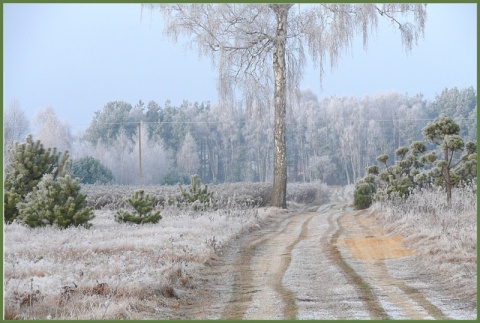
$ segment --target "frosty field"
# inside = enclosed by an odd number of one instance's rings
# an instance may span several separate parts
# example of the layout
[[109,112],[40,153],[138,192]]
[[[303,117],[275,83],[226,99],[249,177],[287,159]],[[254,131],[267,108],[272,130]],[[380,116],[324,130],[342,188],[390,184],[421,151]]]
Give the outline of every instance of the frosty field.
[[[4,227],[4,271],[5,319],[119,319],[140,319],[146,313],[163,313],[162,302],[168,302],[168,307],[175,306],[176,298],[189,293],[195,287],[192,278],[198,266],[203,266],[208,259],[216,256],[215,252],[224,244],[247,231],[256,229],[274,214],[258,207],[269,193],[267,185],[255,184],[223,184],[212,187],[222,209],[200,212],[159,205],[163,219],[158,224],[135,225],[121,224],[114,221],[115,210],[125,206],[124,197],[131,193],[134,188],[118,186],[114,187],[90,186],[85,187],[91,207],[99,206],[91,229],[71,228],[63,230],[51,227],[31,229],[16,223]],[[326,186],[320,183],[293,185],[289,191],[290,200],[302,202],[320,202],[326,195]],[[174,197],[179,192],[177,187],[150,187],[145,190],[160,197]]]
[[[57,319],[76,318],[80,319],[123,318],[134,319],[135,306],[149,307],[149,298],[153,306],[161,295],[181,293],[180,288],[188,292],[190,272],[214,255],[215,249],[242,232],[255,226],[266,215],[253,209],[227,212],[222,211],[208,212],[201,214],[184,213],[179,215],[163,212],[163,219],[157,224],[140,226],[116,223],[113,219],[113,211],[95,211],[96,217],[90,230],[71,228],[64,230],[50,228],[30,229],[17,224],[5,227],[5,276],[6,318],[16,318],[43,318],[52,317]],[[106,289],[98,293],[93,290],[101,284],[106,284]]]

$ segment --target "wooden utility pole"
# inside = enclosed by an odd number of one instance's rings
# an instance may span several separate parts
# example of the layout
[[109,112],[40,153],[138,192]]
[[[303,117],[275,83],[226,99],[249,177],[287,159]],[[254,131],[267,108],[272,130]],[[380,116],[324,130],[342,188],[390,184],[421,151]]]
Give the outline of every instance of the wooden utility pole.
[[142,158],[141,133],[141,120],[138,124],[138,131],[139,149],[139,178],[140,186],[143,186],[143,182],[142,165]]

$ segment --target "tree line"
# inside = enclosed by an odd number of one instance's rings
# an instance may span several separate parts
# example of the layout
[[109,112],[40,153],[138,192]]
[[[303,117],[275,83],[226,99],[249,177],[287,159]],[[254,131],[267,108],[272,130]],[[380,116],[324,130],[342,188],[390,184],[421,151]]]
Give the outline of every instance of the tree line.
[[[112,101],[96,112],[89,126],[84,133],[72,135],[67,123],[60,121],[51,107],[40,111],[32,121],[37,130],[36,137],[47,147],[56,147],[60,150],[69,150],[73,163],[81,158],[93,157],[112,172],[115,184],[139,184],[139,146],[141,137],[142,153],[143,185],[188,183],[190,176],[197,173],[204,183],[241,182],[273,182],[273,109],[266,104],[252,102],[248,105],[232,107],[219,104],[184,102],[176,107],[167,100],[163,106],[154,101],[146,103],[140,101],[135,105],[122,101]],[[306,182],[320,180],[332,185],[351,184],[366,175],[366,167],[375,164],[378,155],[387,154],[394,161],[396,149],[421,139],[422,130],[428,122],[443,114],[455,120],[461,130],[460,135],[466,142],[476,140],[477,125],[476,92],[473,87],[462,89],[444,89],[431,103],[420,94],[413,96],[393,92],[383,93],[362,98],[348,97],[329,97],[319,100],[311,90],[298,91],[287,105],[286,128],[288,182]],[[11,144],[13,139],[7,135],[7,126],[4,144]],[[9,110],[5,116],[5,125],[9,125]],[[18,110],[15,115],[18,120]]]

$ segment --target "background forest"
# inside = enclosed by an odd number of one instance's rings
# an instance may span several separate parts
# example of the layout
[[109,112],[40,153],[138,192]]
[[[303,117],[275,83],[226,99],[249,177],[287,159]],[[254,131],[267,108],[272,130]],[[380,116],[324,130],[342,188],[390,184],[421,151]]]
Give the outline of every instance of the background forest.
[[[4,148],[16,141],[22,141],[28,132],[33,132],[35,140],[39,139],[47,147],[56,147],[60,151],[69,150],[73,167],[93,157],[107,168],[107,175],[93,179],[80,174],[80,180],[87,183],[96,181],[130,185],[140,185],[139,164],[139,146],[141,142],[143,185],[189,183],[191,174],[198,174],[203,183],[244,182],[271,182],[273,174],[273,108],[269,98],[256,98],[230,104],[212,105],[208,102],[196,103],[185,101],[179,106],[174,106],[167,100],[163,106],[154,101],[133,103],[118,101],[109,102],[96,113],[85,132],[72,135],[69,124],[57,118],[54,108],[48,107],[39,111],[30,123],[23,114],[19,102],[14,100],[5,112],[4,135]],[[414,96],[392,92],[362,98],[348,97],[330,97],[319,100],[311,90],[300,91],[291,95],[287,109],[287,153],[289,182],[307,182],[320,180],[330,185],[353,184],[356,179],[363,177],[367,166],[376,164],[376,157],[381,154],[389,154],[391,160],[395,160],[395,150],[416,140],[422,140],[422,127],[443,113],[456,121],[461,129],[460,135],[466,141],[476,140],[477,128],[476,89],[471,87],[464,89],[444,89],[432,102],[424,99],[420,93]]]

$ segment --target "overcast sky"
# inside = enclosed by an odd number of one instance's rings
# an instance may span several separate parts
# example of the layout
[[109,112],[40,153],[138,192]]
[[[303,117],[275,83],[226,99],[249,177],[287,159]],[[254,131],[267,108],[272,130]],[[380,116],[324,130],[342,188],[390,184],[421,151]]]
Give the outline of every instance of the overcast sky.
[[[162,24],[159,15],[141,11],[140,4],[4,4],[4,108],[16,98],[30,119],[36,111],[47,106],[53,107],[61,119],[67,121],[75,132],[88,126],[96,111],[101,110],[108,101],[124,100],[134,105],[141,99],[145,103],[153,99],[161,105],[168,99],[176,106],[184,100],[217,103],[216,72],[207,57],[199,58],[196,52],[185,51],[183,42],[175,44],[162,36]],[[327,66],[321,89],[317,70],[311,64],[302,83],[302,88],[310,88],[320,98],[333,95],[361,97],[387,91],[395,91],[412,95],[422,92],[425,98],[431,100],[446,87],[464,88],[477,85],[477,4],[428,4],[425,38],[420,40],[410,53],[406,54],[402,46],[398,28],[386,21],[380,24],[378,33],[370,38],[368,52],[364,52],[361,38],[355,41],[353,52],[342,57],[337,68],[331,71]]]

